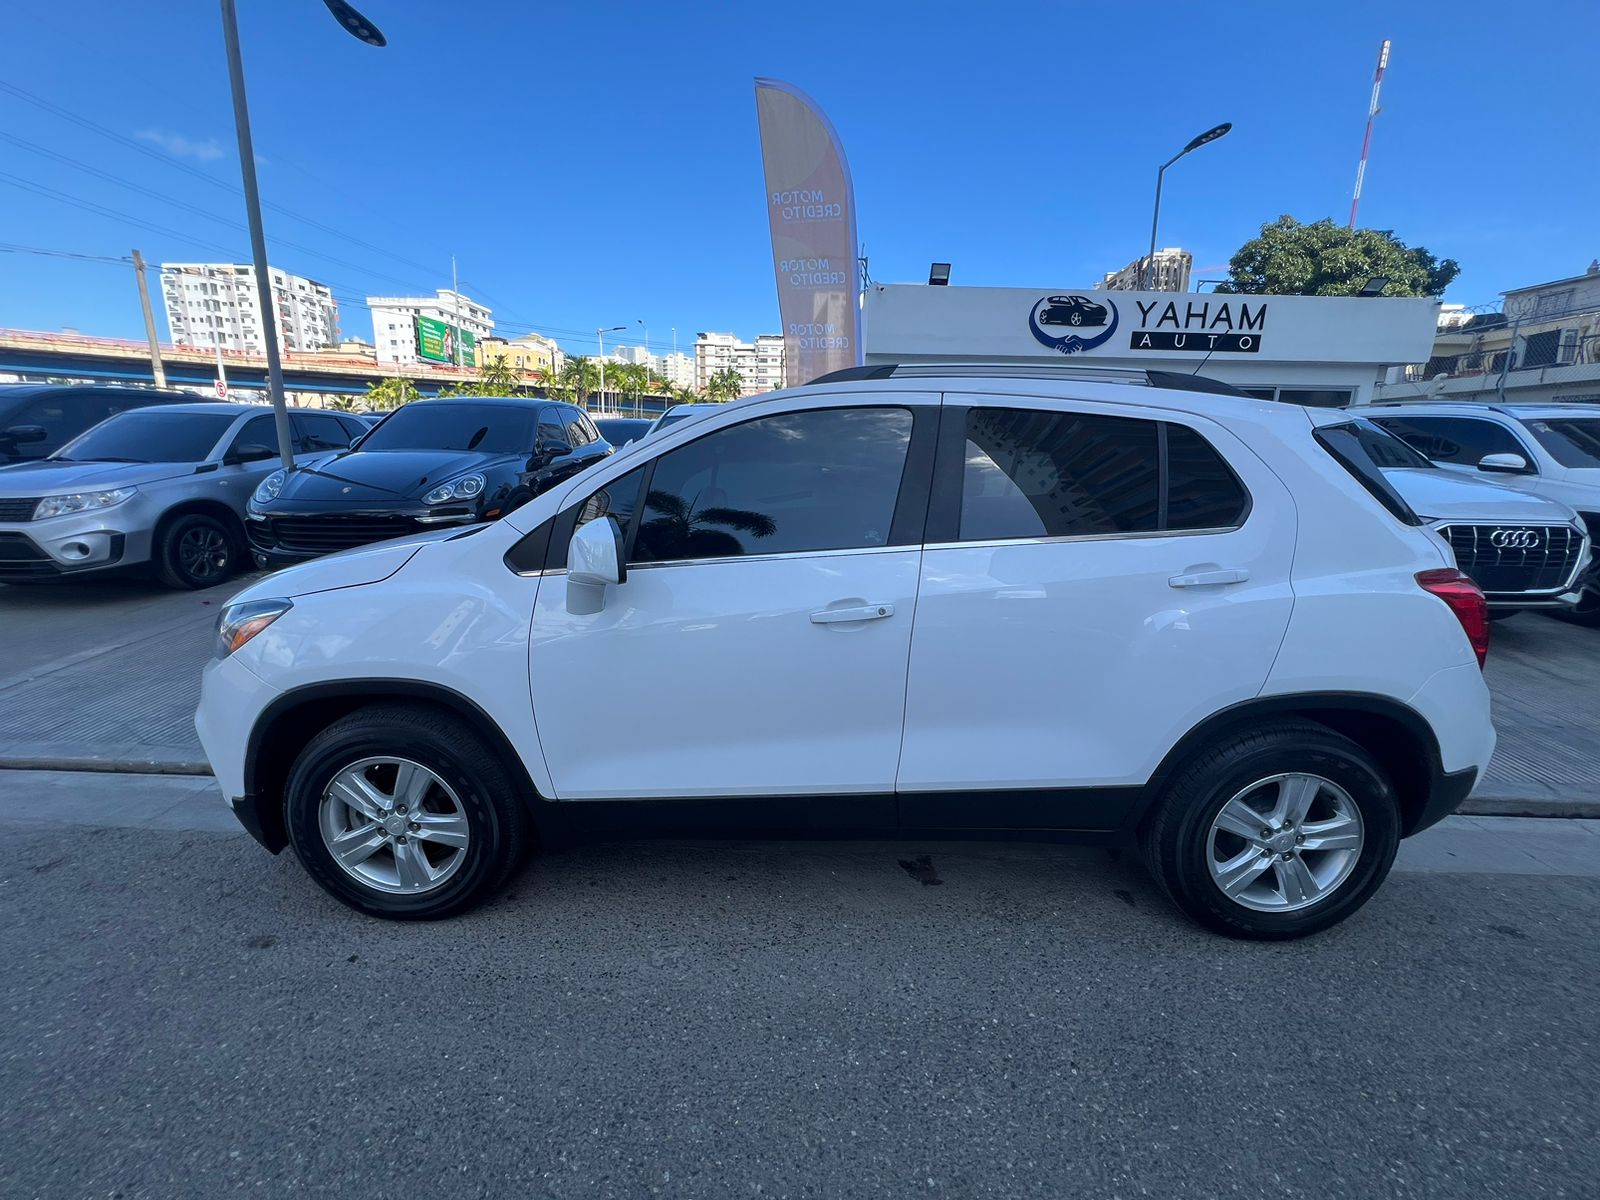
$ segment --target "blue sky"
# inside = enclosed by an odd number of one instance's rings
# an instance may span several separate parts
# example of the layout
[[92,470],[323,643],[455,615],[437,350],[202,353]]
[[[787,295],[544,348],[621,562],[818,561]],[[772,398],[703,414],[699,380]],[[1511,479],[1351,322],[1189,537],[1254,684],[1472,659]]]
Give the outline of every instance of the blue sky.
[[[1600,19],[1594,0],[1558,0],[1521,11],[1484,3],[943,4],[566,4],[361,0],[391,43],[377,51],[342,35],[317,0],[239,0],[263,195],[299,216],[266,213],[272,263],[334,285],[346,334],[372,335],[362,296],[447,287],[452,252],[466,291],[490,305],[504,331],[555,330],[569,350],[592,351],[595,326],[647,323],[653,350],[713,329],[749,336],[777,327],[751,78],[770,74],[809,90],[834,120],[852,163],[861,235],[877,281],[925,280],[929,260],[951,260],[954,284],[1084,286],[1142,252],[1156,165],[1197,132],[1228,119],[1235,131],[1169,170],[1160,241],[1192,248],[1199,277],[1217,276],[1236,247],[1276,215],[1346,218],[1378,43],[1394,39],[1360,220],[1463,263],[1447,299],[1480,305],[1507,288],[1580,272],[1600,251],[1600,155],[1594,151],[1593,55]],[[185,163],[200,179],[0,87],[0,132],[59,157],[0,139],[0,244],[181,262],[248,256],[240,202],[237,171],[217,8],[207,0],[83,0],[67,5],[12,4],[0,48],[0,82]],[[142,334],[131,272],[97,263],[0,251],[0,325],[124,336]],[[160,232],[15,186],[22,181],[168,230]]]

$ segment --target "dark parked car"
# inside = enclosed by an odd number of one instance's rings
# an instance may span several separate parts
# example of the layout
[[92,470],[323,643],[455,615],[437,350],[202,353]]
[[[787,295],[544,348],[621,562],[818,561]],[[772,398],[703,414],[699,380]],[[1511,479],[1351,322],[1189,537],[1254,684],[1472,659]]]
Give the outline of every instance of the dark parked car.
[[603,417],[596,419],[594,423],[604,438],[615,448],[619,448],[643,437],[649,432],[653,423],[651,419],[643,418],[627,418]]
[[205,397],[181,392],[111,385],[34,384],[0,384],[0,465],[45,458],[82,433],[111,416],[132,408],[203,401]]
[[1047,306],[1039,316],[1039,324],[1090,327],[1104,326],[1108,316],[1108,310],[1102,305],[1095,303],[1080,295],[1053,296],[1048,299]]
[[263,480],[248,505],[247,531],[258,566],[278,566],[411,533],[494,519],[611,454],[613,449],[582,410],[570,404],[520,397],[457,397],[415,401],[395,410],[344,453],[292,472],[276,471]]

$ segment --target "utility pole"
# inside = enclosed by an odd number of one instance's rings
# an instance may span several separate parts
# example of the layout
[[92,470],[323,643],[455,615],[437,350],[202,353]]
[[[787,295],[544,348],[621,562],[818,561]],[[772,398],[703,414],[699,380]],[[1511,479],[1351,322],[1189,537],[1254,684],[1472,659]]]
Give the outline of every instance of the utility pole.
[[219,400],[227,400],[227,385],[219,331],[213,328],[212,335],[215,352],[217,372],[217,381],[215,390]]
[[133,249],[132,256],[150,353],[154,383],[159,388],[167,388],[167,383],[149,296],[146,274],[146,266],[139,249]]
[[278,340],[276,313],[262,220],[234,0],[221,0],[222,20],[228,62],[243,187],[245,197],[267,368],[267,391],[273,410],[281,465],[286,471],[294,469],[293,438],[287,410]]

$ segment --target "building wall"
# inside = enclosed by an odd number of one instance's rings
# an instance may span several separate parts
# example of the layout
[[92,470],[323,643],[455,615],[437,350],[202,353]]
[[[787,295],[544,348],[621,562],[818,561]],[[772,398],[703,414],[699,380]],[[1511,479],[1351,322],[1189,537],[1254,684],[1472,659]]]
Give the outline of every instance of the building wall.
[[1145,267],[1151,261],[1149,256],[1142,256],[1118,271],[1107,273],[1100,282],[1094,285],[1096,290],[1186,292],[1189,287],[1193,258],[1191,252],[1175,247],[1169,247],[1157,251],[1154,257],[1153,277],[1148,286],[1144,281]]
[[[174,345],[213,347],[249,353],[264,353],[265,346],[253,265],[243,264],[162,263],[160,274],[162,301]],[[269,278],[274,300],[280,350],[310,352],[337,345],[340,335],[337,305],[328,286],[269,266]]]
[[374,328],[374,341],[379,362],[407,364],[422,361],[417,352],[414,318],[419,315],[442,321],[473,333],[480,341],[492,335],[494,326],[491,310],[449,289],[439,289],[435,297],[367,297]]
[[559,371],[563,355],[554,341],[537,334],[530,334],[514,339],[488,337],[478,342],[478,366],[486,365],[493,361],[504,360],[516,371],[536,371],[550,374]]

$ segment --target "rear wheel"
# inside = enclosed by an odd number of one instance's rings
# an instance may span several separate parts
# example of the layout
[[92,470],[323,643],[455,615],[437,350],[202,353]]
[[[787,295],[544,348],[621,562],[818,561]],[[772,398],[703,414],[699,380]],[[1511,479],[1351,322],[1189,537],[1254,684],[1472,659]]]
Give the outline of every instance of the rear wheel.
[[179,516],[166,524],[157,536],[152,558],[157,578],[167,586],[183,589],[203,588],[223,582],[237,571],[243,558],[241,540],[234,530],[221,519],[204,513],[187,513]]
[[1230,936],[1264,939],[1296,938],[1334,925],[1361,907],[1387,876],[1399,844],[1399,806],[1389,781],[1371,757],[1353,741],[1311,722],[1288,721],[1230,736],[1186,764],[1165,789],[1147,826],[1144,849],[1150,869],[1175,903],[1201,924]]
[[397,919],[433,919],[474,908],[502,885],[527,852],[532,828],[520,790],[498,757],[468,724],[451,714],[424,706],[380,705],[355,712],[329,726],[306,746],[292,767],[284,796],[290,841],[304,867],[323,888],[348,905],[370,914]]

